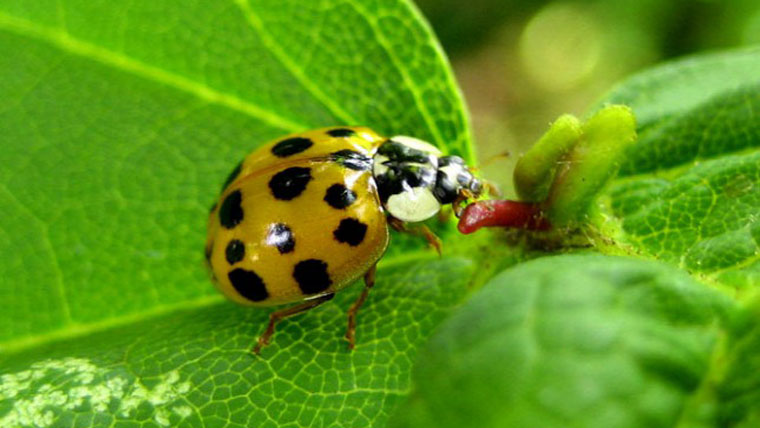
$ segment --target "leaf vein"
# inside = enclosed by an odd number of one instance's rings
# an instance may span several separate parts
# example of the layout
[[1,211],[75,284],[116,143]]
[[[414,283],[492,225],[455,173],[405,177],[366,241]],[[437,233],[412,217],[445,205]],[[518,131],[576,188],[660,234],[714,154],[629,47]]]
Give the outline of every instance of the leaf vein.
[[426,103],[423,99],[418,87],[412,80],[402,62],[398,56],[396,50],[391,47],[388,41],[380,30],[378,25],[376,16],[370,13],[362,6],[361,2],[351,2],[350,4],[358,14],[362,16],[369,25],[379,44],[384,50],[399,73],[406,86],[409,90],[422,117],[436,142],[438,146],[445,147],[445,142],[439,130],[434,121]]
[[47,223],[45,222],[23,203],[17,199],[15,195],[9,190],[5,184],[0,183],[0,187],[9,199],[17,205],[19,209],[25,212],[38,223],[42,232],[42,238],[41,242],[50,256],[52,262],[51,267],[55,275],[52,282],[54,284],[56,293],[61,303],[61,308],[63,316],[63,321],[69,325],[72,321],[71,317],[70,306],[65,291],[65,287],[63,279],[63,272],[60,266],[57,254],[49,236],[49,228]]
[[247,0],[233,0],[241,10],[250,26],[257,34],[261,39],[262,43],[300,84],[304,89],[310,93],[321,103],[335,116],[346,124],[353,125],[362,125],[353,115],[346,111],[337,104],[303,73],[286,52],[281,45],[277,43],[265,29],[260,19],[255,12],[250,6]]
[[80,40],[61,30],[46,28],[25,20],[19,19],[0,12],[0,29],[49,44],[72,55],[76,55],[139,77],[152,82],[156,82],[214,104],[222,106],[240,112],[269,125],[291,132],[309,128],[310,126],[281,116],[254,104],[235,95],[219,91],[193,80],[147,64],[125,55]]

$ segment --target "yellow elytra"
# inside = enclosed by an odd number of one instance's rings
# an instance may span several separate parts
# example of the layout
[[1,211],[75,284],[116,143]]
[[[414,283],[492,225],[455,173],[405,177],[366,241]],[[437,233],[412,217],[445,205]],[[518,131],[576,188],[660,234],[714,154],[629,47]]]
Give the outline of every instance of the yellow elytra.
[[299,305],[271,313],[268,327],[253,350],[257,353],[267,343],[278,320],[315,307],[333,297],[335,293],[364,275],[365,289],[349,311],[347,336],[351,349],[354,344],[355,317],[374,282],[375,267],[389,243],[389,226],[425,236],[437,248],[437,238],[423,226],[416,230],[406,229],[405,222],[417,222],[433,216],[443,204],[452,203],[456,207],[465,199],[478,196],[482,187],[459,157],[442,155],[439,150],[428,143],[409,137],[384,138],[365,126],[320,129],[282,137],[255,150],[230,174],[218,202],[209,215],[206,255],[216,285],[223,294],[237,303],[254,306],[268,306],[295,303]]

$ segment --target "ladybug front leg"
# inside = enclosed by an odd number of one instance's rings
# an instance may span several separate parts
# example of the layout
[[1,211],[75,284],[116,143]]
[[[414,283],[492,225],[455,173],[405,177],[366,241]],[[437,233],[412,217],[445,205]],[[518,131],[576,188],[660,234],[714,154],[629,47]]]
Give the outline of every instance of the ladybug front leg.
[[407,223],[394,217],[388,216],[388,224],[396,231],[413,235],[425,238],[429,244],[436,250],[439,256],[441,256],[442,247],[442,243],[439,237],[433,233],[425,224],[420,224],[410,228]]
[[490,196],[501,197],[501,192],[496,185],[486,180],[482,180],[482,192],[475,193],[471,190],[465,189],[460,190],[455,200],[451,203],[454,213],[457,218],[460,218],[466,206],[467,201],[470,200],[478,199],[481,195],[486,194]]
[[377,264],[375,263],[367,272],[364,277],[365,282],[365,286],[360,295],[348,311],[348,322],[347,331],[345,336],[349,343],[349,350],[353,349],[355,345],[356,316],[360,308],[366,299],[370,290],[374,286],[375,280],[375,276]]
[[264,333],[259,338],[257,343],[253,349],[252,352],[258,355],[262,347],[267,345],[274,332],[276,323],[284,319],[301,313],[318,306],[325,302],[330,300],[334,297],[334,293],[330,293],[310,300],[298,305],[280,310],[271,313],[269,323]]

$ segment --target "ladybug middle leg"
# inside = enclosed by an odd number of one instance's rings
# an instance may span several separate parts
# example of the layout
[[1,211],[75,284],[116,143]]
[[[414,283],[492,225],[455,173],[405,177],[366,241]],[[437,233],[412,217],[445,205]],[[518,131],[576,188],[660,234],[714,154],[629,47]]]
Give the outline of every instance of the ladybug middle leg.
[[348,311],[348,322],[347,331],[345,336],[349,343],[349,350],[353,350],[355,342],[356,316],[360,308],[366,299],[370,290],[374,285],[377,264],[374,264],[367,272],[364,277],[365,282],[365,286],[360,295]]
[[425,224],[420,224],[410,228],[407,223],[394,217],[388,217],[388,223],[394,230],[405,233],[425,238],[430,246],[432,246],[437,252],[441,257],[442,243],[439,237],[433,233]]
[[296,315],[318,306],[330,300],[334,297],[334,293],[330,293],[291,307],[282,309],[271,313],[269,323],[266,330],[259,338],[257,343],[251,352],[259,354],[262,347],[267,345],[274,332],[276,323],[283,319]]

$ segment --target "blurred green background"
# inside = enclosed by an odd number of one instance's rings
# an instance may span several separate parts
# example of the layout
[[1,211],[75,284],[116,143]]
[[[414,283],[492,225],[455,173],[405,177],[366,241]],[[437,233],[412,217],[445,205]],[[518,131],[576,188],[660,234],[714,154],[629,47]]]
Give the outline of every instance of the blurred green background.
[[479,160],[484,176],[499,184],[507,197],[513,197],[510,173],[518,156],[546,130],[550,122],[563,113],[571,113],[580,116],[621,78],[660,61],[697,52],[760,43],[760,0],[595,0],[573,1],[487,0],[415,0],[430,22],[449,56],[469,107],[479,154]]

